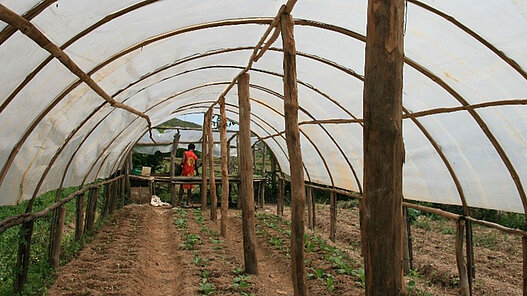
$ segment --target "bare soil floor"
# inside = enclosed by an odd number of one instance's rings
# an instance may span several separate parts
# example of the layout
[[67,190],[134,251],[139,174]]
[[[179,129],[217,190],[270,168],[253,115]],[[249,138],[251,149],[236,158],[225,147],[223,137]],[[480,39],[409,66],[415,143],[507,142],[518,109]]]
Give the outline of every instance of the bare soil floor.
[[[210,221],[207,214],[197,209],[165,208],[155,208],[148,205],[130,205],[119,210],[115,216],[101,228],[98,234],[80,253],[75,259],[59,269],[57,282],[48,290],[50,295],[292,295],[289,246],[289,212],[286,207],[283,219],[274,215],[275,207],[268,207],[257,211],[257,250],[259,274],[255,275],[243,274],[243,249],[241,215],[239,210],[230,210],[228,234],[226,239],[219,236],[219,222]],[[317,205],[317,230],[307,232],[306,243],[306,270],[310,295],[364,295],[363,287],[362,261],[360,255],[360,234],[357,208],[338,208],[337,244],[332,244],[327,238],[329,227],[329,206]],[[454,252],[454,225],[447,221],[434,221],[425,217],[417,221],[412,228],[414,243],[414,261],[415,271],[406,276],[407,282],[415,282],[408,289],[409,295],[458,295],[457,284],[457,271]],[[474,284],[474,295],[521,295],[522,272],[520,239],[480,227],[474,227],[476,267],[476,277]]]

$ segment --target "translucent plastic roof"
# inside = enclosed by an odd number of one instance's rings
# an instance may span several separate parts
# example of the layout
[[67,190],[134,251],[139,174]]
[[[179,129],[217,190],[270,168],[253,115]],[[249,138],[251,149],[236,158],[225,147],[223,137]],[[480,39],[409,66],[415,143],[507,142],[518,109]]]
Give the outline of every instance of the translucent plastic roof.
[[[284,1],[257,0],[145,1],[66,0],[60,1],[0,0],[0,160],[0,204],[12,204],[60,186],[77,185],[110,175],[122,164],[125,155],[148,128],[146,119],[124,109],[112,107],[101,95],[100,88],[111,98],[145,114],[154,126],[178,115],[205,111],[247,63],[253,49]],[[404,111],[403,133],[406,152],[403,183],[404,196],[408,199],[521,212],[526,209],[527,155],[527,1],[503,0],[427,1],[407,0],[403,99]],[[306,180],[361,192],[363,169],[362,101],[367,1],[334,0],[329,2],[298,0],[292,12],[296,20],[295,30],[302,147]],[[251,68],[252,132],[266,140],[286,174],[289,170],[285,139],[282,134],[272,137],[284,130],[282,91],[282,60],[281,43],[279,37],[274,46]],[[82,81],[36,42],[7,23],[13,20],[5,8],[26,18],[99,86],[99,91]],[[234,121],[238,119],[237,93],[234,87],[227,95],[227,116]],[[311,120],[349,119],[351,123],[331,124],[312,124]]]

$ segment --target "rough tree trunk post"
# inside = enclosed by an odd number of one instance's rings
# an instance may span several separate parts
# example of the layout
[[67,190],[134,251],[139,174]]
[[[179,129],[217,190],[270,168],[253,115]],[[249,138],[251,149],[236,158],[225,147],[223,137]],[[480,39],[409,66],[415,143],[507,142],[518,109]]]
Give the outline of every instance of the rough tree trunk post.
[[170,188],[171,200],[171,204],[173,207],[176,206],[177,200],[176,185],[174,180],[172,180],[175,176],[175,156],[180,137],[180,135],[179,130],[174,136],[172,144],[171,157],[170,172],[170,176],[171,180],[169,184]]
[[242,198],[242,207],[243,241],[244,253],[245,273],[256,274],[258,270],[256,250],[255,216],[252,164],[252,160],[250,132],[250,116],[251,110],[250,106],[249,83],[249,74],[246,73],[239,76],[238,81],[239,111],[239,164],[241,180],[239,194]]
[[65,204],[57,208],[58,214],[57,224],[55,230],[53,241],[52,243],[53,247],[51,250],[49,261],[52,268],[57,268],[60,264],[60,259],[61,247],[62,237],[64,226],[64,222],[66,209]]
[[117,186],[116,181],[113,181],[111,184],[110,202],[109,207],[109,214],[112,215],[113,215],[116,209],[117,190]]
[[[238,166],[237,175],[239,181],[241,178],[240,159],[240,137],[238,132],[237,143],[237,148],[236,146],[237,152],[237,162]],[[237,183],[238,194],[237,203],[237,208],[240,209],[241,209],[242,205],[242,201],[243,197],[240,192],[240,183]]]
[[27,222],[23,223],[20,227],[20,241],[19,245],[16,265],[15,269],[14,292],[16,294],[21,292],[23,287],[26,282],[30,259],[30,254],[31,240],[33,232],[34,220]]
[[277,198],[277,215],[279,216],[283,216],[283,212],[284,196],[284,181],[280,176],[278,179]]
[[75,238],[78,242],[82,237],[84,229],[85,210],[85,206],[84,197],[85,193],[82,193],[81,195],[76,198],[76,220],[75,227],[76,225],[75,232]]
[[209,172],[209,176],[211,203],[211,208],[210,217],[212,221],[217,221],[217,196],[215,179],[214,170],[214,150],[213,152],[214,145],[214,141],[212,127],[212,117],[213,115],[212,110],[209,113],[207,129],[208,141],[208,150]]
[[[111,196],[111,183],[106,183],[104,186],[104,201],[103,205],[102,214],[103,218],[107,216],[109,212],[109,208]],[[141,187],[139,193],[140,195],[141,193]]]
[[222,183],[221,206],[221,213],[220,232],[222,237],[226,239],[227,237],[228,210],[229,200],[229,181],[228,176],[229,172],[228,167],[229,150],[228,145],[231,143],[227,143],[227,134],[226,130],[227,122],[225,106],[225,99],[224,97],[220,99],[220,131],[221,153],[221,169]]
[[203,130],[202,137],[202,172],[201,193],[201,209],[203,213],[205,213],[207,208],[207,131],[208,111],[204,116]]
[[300,141],[300,136],[298,122],[298,95],[296,73],[296,52],[294,34],[294,24],[293,17],[287,13],[282,15],[280,23],[284,56],[283,64],[284,72],[284,106],[285,128],[286,142],[290,161],[291,181],[291,257],[291,273],[293,284],[294,294],[297,296],[304,295],[308,295],[304,261],[304,231],[305,195],[305,188]]
[[99,192],[99,188],[97,187],[89,190],[88,200],[86,209],[86,213],[85,232],[89,234],[93,234],[95,229],[94,226],[96,211]]
[[411,231],[409,218],[408,215],[408,209],[404,207],[403,212],[403,228],[404,234],[403,238],[404,256],[404,272],[406,273],[413,269],[412,243]]
[[130,176],[132,168],[132,152],[130,152],[127,158],[126,168],[125,172],[126,176],[125,174],[126,185],[125,183],[126,188],[126,192],[128,196],[129,199],[131,195],[131,187]]
[[522,240],[523,266],[523,295],[526,296],[527,296],[527,238],[526,236],[522,236]]
[[457,220],[456,245],[455,247],[456,251],[456,260],[459,274],[460,278],[459,282],[460,296],[469,296],[470,294],[469,282],[468,277],[467,266],[464,259],[463,252],[463,238],[464,234],[465,222],[462,218]]
[[273,153],[272,152],[270,156],[271,166],[271,183],[273,192],[276,194],[276,173],[276,160]]
[[126,178],[122,178],[121,180],[120,178],[120,187],[121,203],[121,207],[124,207],[125,205],[125,190],[126,192],[125,184]]
[[337,197],[336,193],[332,191],[331,193],[330,191],[330,240],[335,243],[336,230],[337,210]]
[[265,184],[266,164],[266,147],[265,142],[262,141],[263,146],[262,149],[262,167],[261,172],[262,180],[259,184],[259,206],[262,210],[264,208],[265,200]]
[[403,277],[402,181],[402,169],[404,154],[402,135],[402,97],[404,50],[403,42],[404,0],[368,0],[368,13],[363,102],[364,110],[364,191],[361,210],[361,231],[366,282],[366,295],[401,295],[405,293]]

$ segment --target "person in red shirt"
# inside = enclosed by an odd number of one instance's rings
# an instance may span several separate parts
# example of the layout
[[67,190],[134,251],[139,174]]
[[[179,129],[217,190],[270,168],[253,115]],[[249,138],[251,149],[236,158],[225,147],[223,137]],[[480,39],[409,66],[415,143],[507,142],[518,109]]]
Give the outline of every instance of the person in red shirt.
[[[196,154],[194,153],[195,145],[191,143],[188,146],[188,150],[184,152],[182,160],[180,164],[182,168],[181,172],[181,176],[189,176],[191,177],[195,175],[195,171],[197,166],[197,160],[198,158]],[[193,185],[189,184],[182,184],[180,188],[179,195],[179,207],[182,203],[183,191],[187,189],[187,205],[190,206],[191,200],[191,193]]]

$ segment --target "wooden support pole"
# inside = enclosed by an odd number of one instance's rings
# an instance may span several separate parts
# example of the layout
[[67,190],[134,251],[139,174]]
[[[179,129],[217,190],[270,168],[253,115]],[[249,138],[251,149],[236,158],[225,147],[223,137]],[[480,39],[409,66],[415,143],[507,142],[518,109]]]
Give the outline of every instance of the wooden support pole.
[[304,173],[302,165],[303,161],[302,158],[300,142],[300,135],[298,123],[298,98],[296,64],[296,52],[294,34],[294,24],[293,17],[288,13],[284,13],[281,17],[280,23],[284,56],[283,62],[284,74],[283,80],[284,84],[284,110],[286,142],[289,156],[291,177],[291,272],[294,294],[295,296],[308,295],[307,283],[304,260],[304,231],[305,195]]
[[361,206],[361,232],[366,282],[366,295],[403,295],[405,291],[403,276],[402,177],[402,169],[404,154],[404,148],[402,138],[402,100],[404,49],[404,0],[368,0],[367,21],[367,32],[363,99],[364,127],[363,139],[364,151],[364,194]]
[[337,194],[334,192],[330,192],[330,240],[335,243],[336,230],[337,210]]
[[127,158],[126,168],[125,173],[125,180],[126,192],[128,196],[129,200],[131,196],[131,188],[130,175],[133,168],[132,161],[132,152],[130,152]]
[[[238,179],[241,179],[240,159],[240,137],[238,132],[237,143],[237,148],[236,146],[237,152],[237,162],[238,166],[237,173]],[[243,197],[240,192],[240,185],[238,182],[237,187],[238,191],[237,208],[240,209],[241,209],[242,205],[242,201]]]
[[76,199],[76,219],[75,238],[78,242],[81,239],[84,232],[85,207],[84,197],[85,193],[80,194]]
[[30,221],[22,224],[20,228],[20,239],[15,270],[14,290],[15,294],[19,294],[22,290],[27,280],[27,276],[30,260],[31,240],[33,232],[34,221]]
[[463,252],[463,238],[464,234],[465,222],[462,218],[457,220],[456,245],[455,247],[456,251],[456,260],[460,279],[459,282],[460,296],[469,296],[470,294],[469,280],[468,277],[467,266],[464,259]]
[[413,269],[413,253],[412,246],[411,225],[408,215],[408,209],[404,207],[403,212],[404,237],[403,243],[405,244],[403,245],[404,249],[404,272],[407,273],[411,270]]
[[239,110],[239,124],[240,128],[239,135],[239,166],[241,179],[239,192],[242,202],[242,212],[243,238],[245,273],[255,274],[258,273],[257,257],[256,250],[256,241],[254,203],[253,179],[252,168],[252,159],[250,137],[250,113],[251,115],[249,88],[249,74],[245,73],[239,77],[238,82]]
[[57,223],[55,229],[54,237],[51,243],[53,246],[50,253],[50,265],[53,269],[59,267],[60,263],[60,259],[61,247],[62,237],[64,226],[66,208],[64,204],[57,209]]
[[[180,135],[179,130],[174,136],[172,144],[170,163],[170,174],[171,180],[175,175],[175,168],[176,166],[175,161],[175,157],[180,137]],[[176,187],[174,180],[169,183],[170,188],[171,200],[171,204],[172,206],[176,206],[177,202],[177,198]]]
[[[117,185],[115,181],[111,183],[110,203],[109,206],[109,214],[112,215],[113,215],[116,209],[117,189]],[[151,184],[150,185],[151,187]]]
[[206,128],[208,124],[207,122],[208,120],[208,112],[206,112],[204,116],[203,130],[202,137],[202,173],[201,178],[202,176],[201,188],[200,186],[201,192],[201,209],[204,214],[207,208],[207,158],[207,130]]
[[214,170],[214,153],[213,149],[214,147],[214,143],[212,127],[212,119],[213,115],[212,110],[208,112],[207,128],[208,142],[208,150],[209,172],[209,178],[211,202],[211,208],[210,217],[212,221],[217,221],[217,196],[215,179]]
[[472,224],[471,222],[466,220],[465,222],[466,232],[466,248],[467,268],[469,285],[470,291],[470,295],[472,295],[473,287],[473,280],[475,277],[474,251],[473,237]]
[[108,216],[109,212],[110,203],[111,195],[111,183],[106,183],[104,186],[104,200],[102,212],[102,216],[103,218],[107,216]]
[[95,218],[96,214],[97,204],[99,192],[99,187],[94,187],[96,188],[91,188],[89,191],[88,200],[86,209],[86,213],[85,232],[89,234],[93,234],[95,229],[94,226]]
[[125,205],[125,193],[126,189],[125,188],[125,184],[126,178],[121,178],[123,179],[119,179],[120,189],[121,203],[121,207],[124,207]]
[[284,181],[282,178],[278,178],[277,198],[277,215],[279,216],[283,216],[284,195]]
[[225,98],[220,98],[220,132],[221,154],[221,169],[222,183],[221,206],[221,211],[220,234],[225,240],[227,237],[228,211],[229,201],[229,180],[228,178],[229,170],[228,166],[229,162],[229,150],[228,145],[231,144],[227,142],[227,120],[225,106]]
[[523,296],[527,296],[527,236],[522,236],[522,240],[523,268]]
[[262,140],[262,164],[261,175],[263,179],[262,180],[259,184],[259,206],[262,210],[263,209],[265,204],[265,187],[266,181],[265,183],[266,165],[266,152],[267,152],[265,143]]
[[273,192],[277,193],[276,192],[277,180],[276,173],[277,175],[276,159],[273,153],[271,153],[271,158],[270,156],[271,164],[271,181]]

